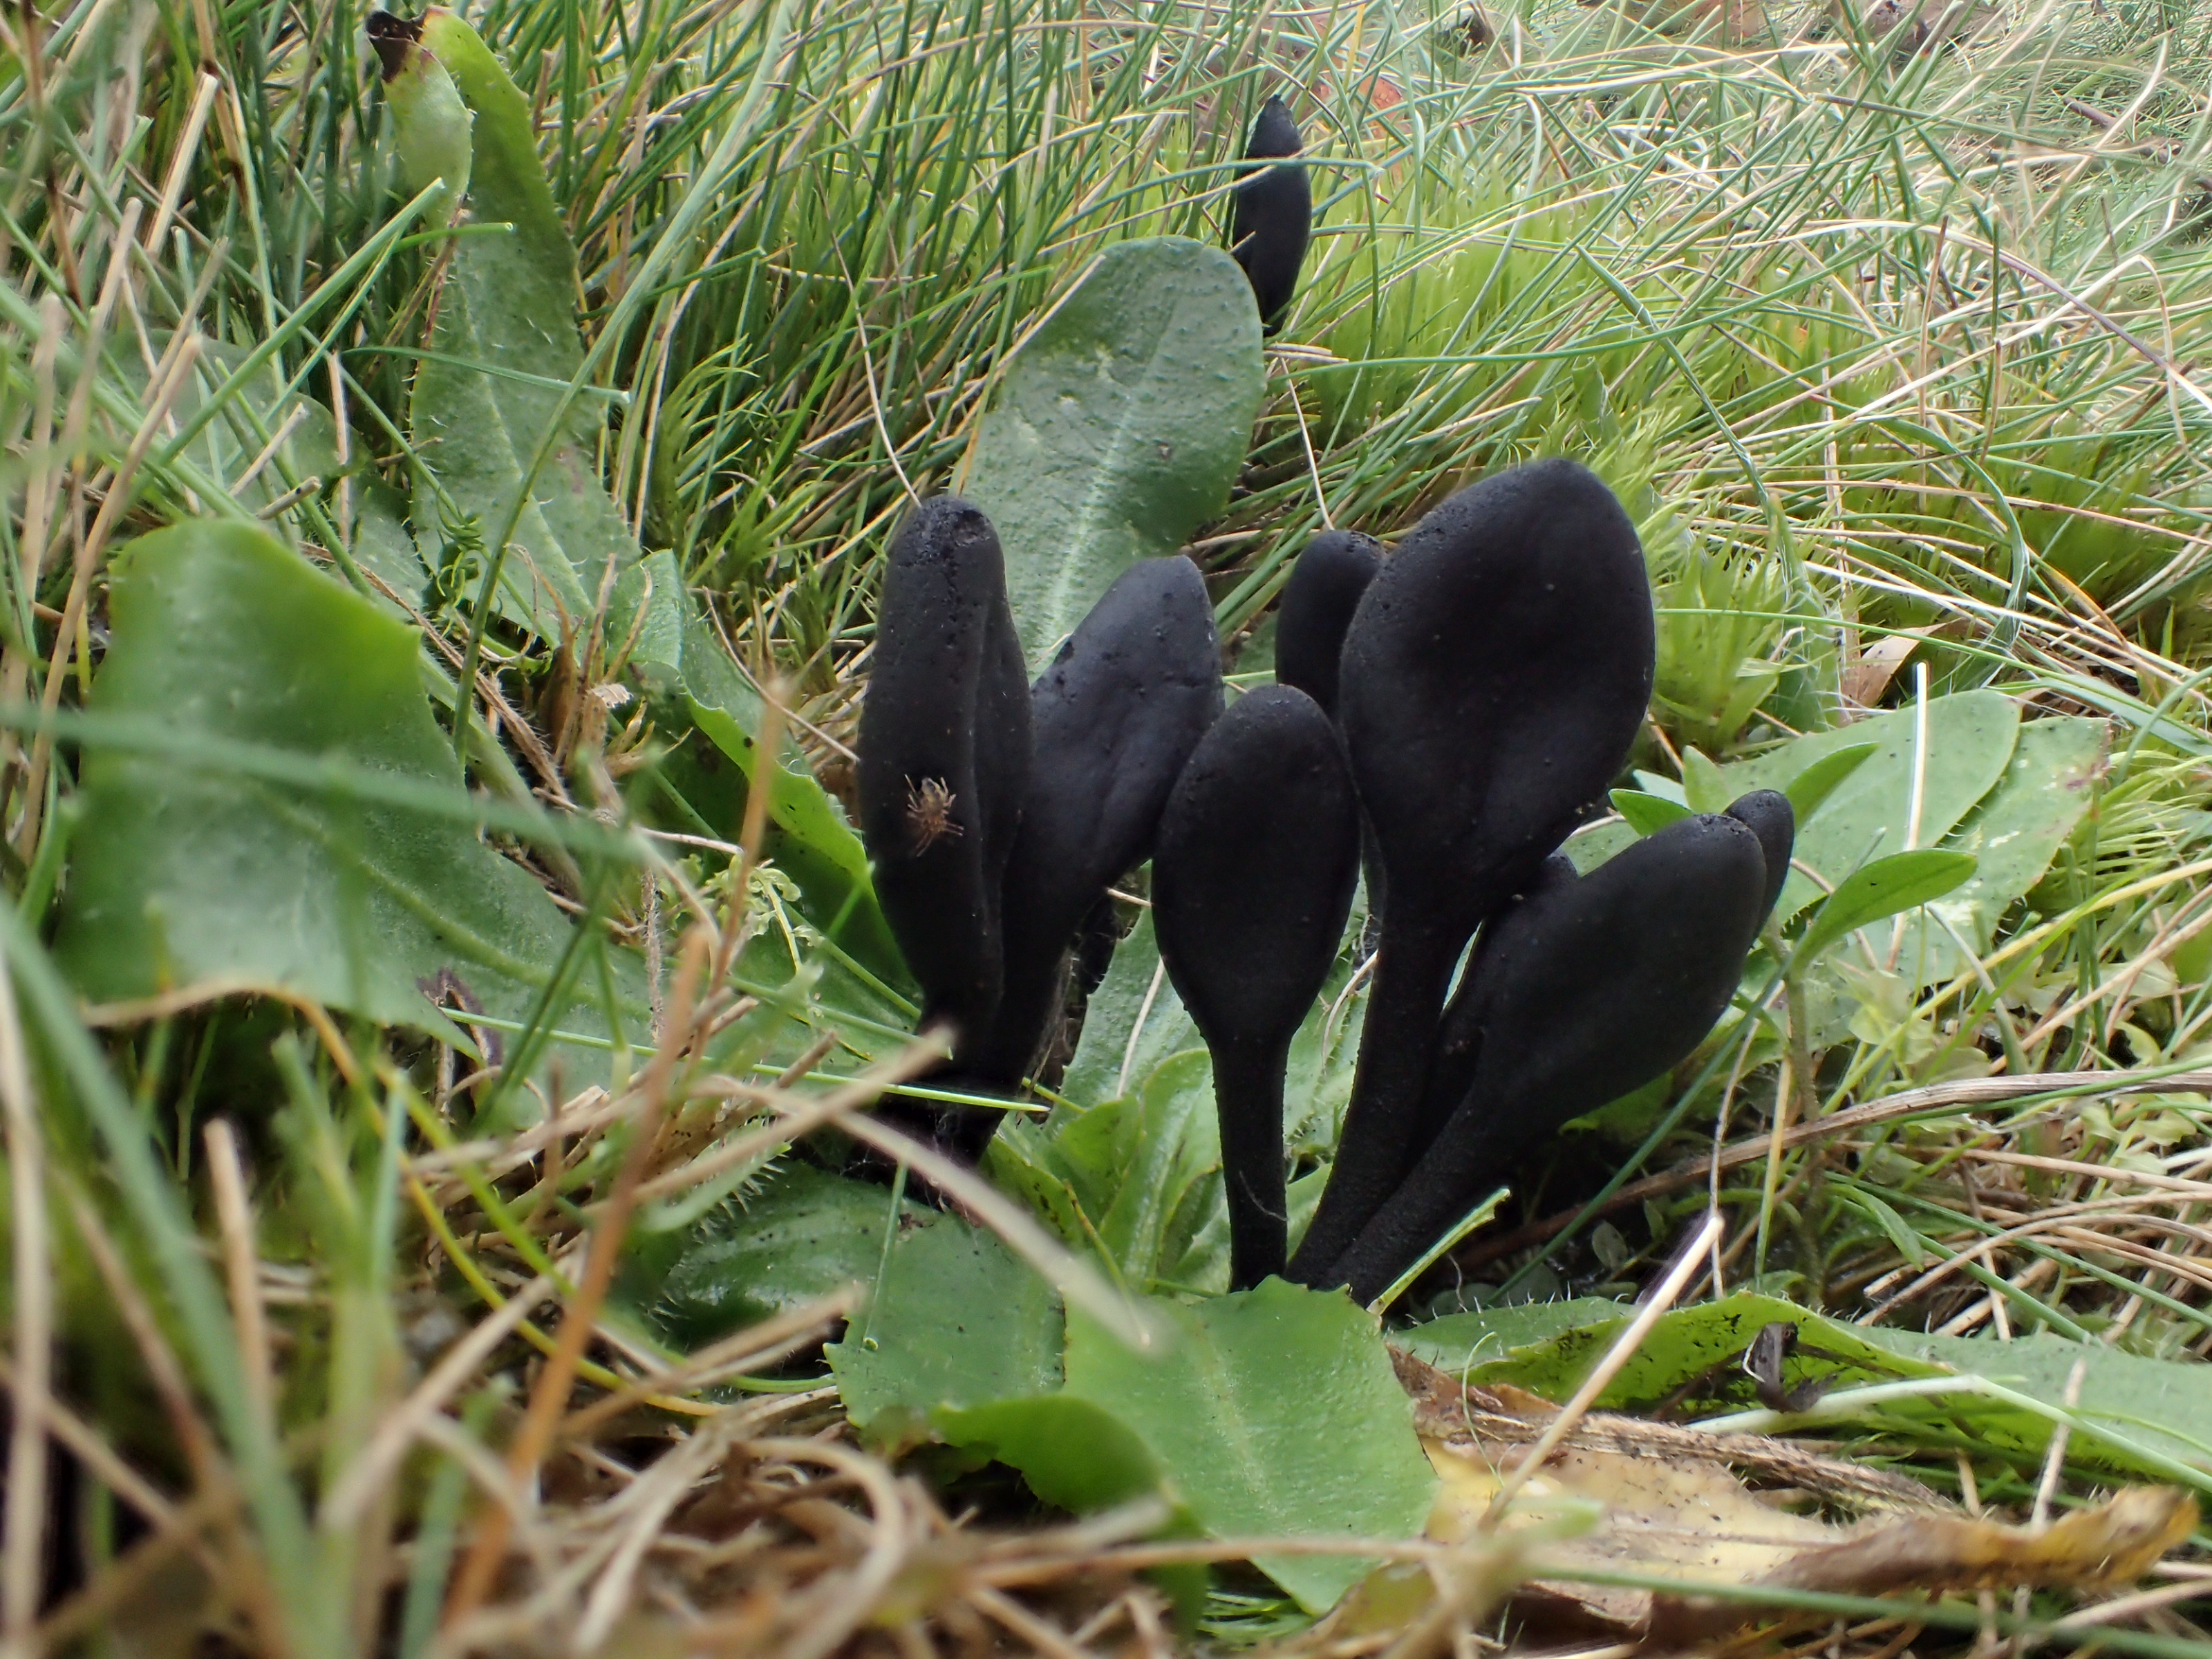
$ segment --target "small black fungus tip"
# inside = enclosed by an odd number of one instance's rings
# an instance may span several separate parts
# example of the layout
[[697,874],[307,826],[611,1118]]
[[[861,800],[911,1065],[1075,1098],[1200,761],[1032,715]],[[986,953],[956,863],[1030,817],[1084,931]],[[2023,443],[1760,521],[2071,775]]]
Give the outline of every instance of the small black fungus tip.
[[419,45],[422,30],[420,20],[404,18],[391,12],[374,11],[365,19],[363,27],[380,59],[381,80],[387,84],[403,72],[411,52]]
[[1275,651],[1277,682],[1306,691],[1332,717],[1338,707],[1339,669],[1344,639],[1360,599],[1383,564],[1381,545],[1372,538],[1352,532],[1331,531],[1314,538],[1300,554],[1279,601]]
[[1302,690],[1278,686],[1249,692],[1217,721],[1190,757],[1164,812],[1153,864],[1153,921],[1166,971],[1212,1053],[1231,1227],[1232,1285],[1243,1288],[1285,1268],[1287,1224],[1283,1140],[1283,1078],[1291,1042],[1333,966],[1356,884],[1359,842],[1357,805],[1337,736],[1324,711]]
[[[1312,213],[1310,185],[1304,166],[1286,161],[1251,173],[1234,187],[1231,250],[1249,280],[1265,331],[1272,335],[1295,294],[1299,271],[1310,240]],[[1295,157],[1302,149],[1302,139],[1281,98],[1271,96],[1256,120],[1245,157],[1249,161]]]
[[1738,798],[1727,810],[1727,815],[1748,826],[1758,838],[1765,860],[1765,882],[1759,915],[1759,926],[1771,912],[1789,874],[1796,828],[1794,810],[1786,794],[1772,790],[1759,790]]
[[1282,96],[1273,94],[1266,100],[1253,128],[1244,156],[1250,160],[1285,158],[1298,154],[1302,148],[1302,137]]

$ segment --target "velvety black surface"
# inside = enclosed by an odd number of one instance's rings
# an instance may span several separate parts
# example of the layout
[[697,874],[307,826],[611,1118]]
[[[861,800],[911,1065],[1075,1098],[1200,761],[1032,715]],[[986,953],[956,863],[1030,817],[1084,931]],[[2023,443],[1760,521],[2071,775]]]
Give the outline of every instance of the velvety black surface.
[[[1274,333],[1277,319],[1291,302],[1310,236],[1312,206],[1310,184],[1303,165],[1278,165],[1250,175],[1235,185],[1231,250],[1249,279],[1266,332]],[[1246,153],[1247,160],[1293,157],[1303,149],[1300,135],[1280,97],[1269,97],[1256,120]]]
[[1453,1008],[1460,1038],[1476,1055],[1470,1086],[1411,1173],[1331,1268],[1313,1282],[1349,1285],[1357,1301],[1374,1299],[1501,1180],[1513,1158],[1570,1120],[1622,1096],[1686,1058],[1727,1007],[1757,932],[1769,872],[1756,832],[1735,817],[1716,814],[1683,819],[1632,845],[1582,878],[1551,866],[1523,900],[1498,917]]
[[1445,987],[1475,927],[1527,882],[1619,772],[1645,712],[1653,675],[1654,627],[1648,579],[1634,527],[1612,492],[1583,466],[1550,459],[1496,474],[1446,499],[1406,538],[1361,598],[1341,653],[1339,715],[1362,801],[1377,836],[1387,882],[1386,908],[1354,1090],[1331,1183],[1291,1267],[1291,1277],[1317,1283],[1402,1180],[1439,1125],[1426,1112],[1426,1083]]
[[1381,545],[1371,538],[1352,532],[1330,531],[1316,537],[1303,550],[1279,599],[1275,652],[1277,682],[1304,690],[1333,718],[1339,702],[1339,666],[1345,637],[1358,605],[1383,562]]
[[895,536],[886,562],[872,675],[864,701],[857,746],[861,828],[884,913],[924,994],[924,1023],[950,1022],[962,1046],[978,1041],[995,1015],[1003,987],[999,896],[1028,784],[1030,744],[1029,692],[1006,594],[1002,552],[988,518],[966,500],[945,495],[920,504]]
[[1789,873],[1795,830],[1794,810],[1787,796],[1775,790],[1760,790],[1740,797],[1727,808],[1728,815],[1749,826],[1759,838],[1765,861],[1766,878],[1760,913],[1760,925],[1772,910]]
[[1224,706],[1218,645],[1205,583],[1190,561],[1179,556],[1139,562],[1123,574],[1085,617],[1030,695],[1033,748],[1028,793],[1003,889],[1005,987],[998,1016],[970,1062],[975,1075],[997,1087],[1018,1084],[1027,1073],[1063,995],[1062,959],[1071,937],[1111,882],[1149,856],[1163,808],[1185,763]]
[[1286,1208],[1283,1136],[1283,1082],[1290,1043],[1331,969],[1347,915],[1358,871],[1358,819],[1348,769],[1331,721],[1312,698],[1291,687],[1270,687],[1247,694],[1215,724],[1191,757],[1164,813],[1153,865],[1153,922],[1169,976],[1212,1053],[1231,1225],[1232,1286],[1244,1289],[1285,1267]]

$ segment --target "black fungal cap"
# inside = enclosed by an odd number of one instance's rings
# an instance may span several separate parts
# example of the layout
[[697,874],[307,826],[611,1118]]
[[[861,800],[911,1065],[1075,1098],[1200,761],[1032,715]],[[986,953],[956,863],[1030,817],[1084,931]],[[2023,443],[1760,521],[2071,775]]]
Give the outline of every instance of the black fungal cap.
[[1794,809],[1786,795],[1775,790],[1760,790],[1740,797],[1727,808],[1727,815],[1749,826],[1758,836],[1765,861],[1766,879],[1759,916],[1759,926],[1772,910],[1788,876],[1795,833]]
[[857,747],[861,827],[885,916],[924,994],[924,1022],[951,1020],[961,1042],[971,1042],[989,1026],[1003,982],[998,897],[1030,770],[1030,709],[1018,645],[1006,598],[1002,553],[989,520],[970,502],[947,495],[921,503],[894,537],[887,559],[872,676],[865,696]]
[[[1266,333],[1273,334],[1279,316],[1291,302],[1310,236],[1312,210],[1310,186],[1303,164],[1272,166],[1247,176],[1235,186],[1231,250],[1250,281]],[[1248,161],[1296,157],[1302,149],[1302,138],[1281,97],[1270,96],[1255,125],[1246,154]]]
[[[1004,885],[1005,988],[998,1017],[969,1063],[981,1079],[997,1088],[1018,1084],[1032,1064],[1060,999],[1060,961],[1071,936],[1112,881],[1149,855],[1163,807],[1185,763],[1223,707],[1219,647],[1204,582],[1190,560],[1179,556],[1142,562],[1124,573],[1097,602],[1029,694],[1034,746],[1028,792]],[[984,1139],[1000,1115],[988,1115]]]
[[1387,886],[1382,938],[1352,1097],[1330,1183],[1291,1271],[1315,1284],[1404,1177],[1441,1124],[1428,1112],[1427,1079],[1447,979],[1475,927],[1527,883],[1619,771],[1644,717],[1652,684],[1655,629],[1648,578],[1635,529],[1612,491],[1583,466],[1554,459],[1498,473],[1448,498],[1420,521],[1365,590],[1343,645],[1338,713],[1362,801],[1377,837]]
[[1307,692],[1328,714],[1335,715],[1339,699],[1339,667],[1345,636],[1361,597],[1382,565],[1382,548],[1373,538],[1352,532],[1330,531],[1316,538],[1302,550],[1279,600],[1275,650],[1277,681]]
[[1334,963],[1357,878],[1359,838],[1357,805],[1339,740],[1328,718],[1310,697],[1291,687],[1251,691],[1224,714],[1197,747],[1166,805],[1153,863],[1153,919],[1166,971],[1212,1051],[1231,1231],[1233,1287],[1246,1288],[1285,1267],[1286,1211],[1283,1142],[1283,1089],[1289,1046]]
[[1421,520],[1365,592],[1344,643],[1340,713],[1362,797],[1372,815],[1393,884],[1416,905],[1443,910],[1470,930],[1558,847],[1619,771],[1644,717],[1652,685],[1655,633],[1648,579],[1634,527],[1610,489],[1579,464],[1555,459],[1498,473],[1451,496]]
[[1729,1005],[1760,921],[1768,869],[1756,832],[1736,818],[1714,814],[1676,821],[1579,879],[1553,866],[1522,901],[1495,921],[1453,1012],[1477,1058],[1468,1090],[1413,1172],[1321,1282],[1349,1284],[1356,1301],[1373,1300],[1503,1178],[1512,1159],[1565,1123],[1637,1088],[1688,1057]]

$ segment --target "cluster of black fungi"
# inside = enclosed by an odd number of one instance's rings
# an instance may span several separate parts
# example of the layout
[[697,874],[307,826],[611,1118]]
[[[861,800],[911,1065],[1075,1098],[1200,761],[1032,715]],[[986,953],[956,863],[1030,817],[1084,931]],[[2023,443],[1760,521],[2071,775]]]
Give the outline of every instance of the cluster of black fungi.
[[[861,823],[884,911],[923,994],[923,1020],[953,1039],[938,1091],[1013,1096],[1057,1033],[1072,947],[1119,878],[1149,859],[1155,933],[1168,975],[1212,1052],[1236,1289],[1274,1274],[1373,1301],[1418,1261],[1527,1153],[1568,1121],[1645,1084],[1687,1058],[1725,1009],[1787,872],[1795,824],[1785,797],[1762,790],[1717,814],[1680,818],[1583,876],[1559,849],[1625,767],[1652,689],[1655,638],[1650,590],[1636,532],[1615,495],[1579,464],[1552,459],[1494,474],[1443,501],[1388,556],[1368,537],[1331,531],[1304,549],[1279,601],[1276,684],[1225,703],[1212,609],[1198,569],[1182,556],[1138,562],[1113,584],[1031,686],[1007,604],[1000,541],[984,513],[957,496],[921,502],[891,542],[858,744]],[[1284,1095],[1289,1048],[1338,957],[1364,855],[1379,933],[1352,1091],[1324,1194],[1294,1255],[1288,1251]],[[1303,169],[1275,166],[1237,187],[1236,240],[1265,319],[1288,302],[1310,212]],[[886,1105],[958,1158],[978,1158],[1003,1115],[993,1109]],[[1249,154],[1294,155],[1298,137],[1279,101],[1269,100]]]

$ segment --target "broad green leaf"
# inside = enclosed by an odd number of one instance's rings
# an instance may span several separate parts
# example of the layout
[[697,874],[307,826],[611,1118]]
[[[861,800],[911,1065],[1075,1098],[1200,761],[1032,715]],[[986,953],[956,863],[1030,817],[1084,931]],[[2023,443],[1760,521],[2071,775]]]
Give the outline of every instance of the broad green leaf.
[[[1665,1315],[1596,1401],[1597,1410],[1645,1413],[1693,1382],[1706,1412],[1756,1408],[1758,1401],[1741,1364],[1750,1342],[1771,1322],[1796,1326],[1797,1348],[1784,1362],[1782,1381],[1791,1389],[1819,1378],[1832,1390],[1956,1375],[1981,1378],[2046,1407],[2061,1401],[2074,1363],[2085,1362],[2080,1413],[2093,1426],[2070,1438],[2068,1455],[2077,1462],[2131,1474],[2174,1475],[2151,1459],[2167,1456],[2201,1470],[2212,1467],[2212,1395],[2205,1389],[2203,1362],[2157,1360],[2042,1333],[2002,1343],[1841,1323],[1777,1298],[1741,1294]],[[1908,1443],[1919,1433],[1940,1453],[1976,1447],[2032,1474],[2046,1454],[2053,1425],[2048,1416],[2001,1397],[1952,1390],[1886,1400],[1877,1419],[1891,1442]],[[1581,1324],[1494,1360],[1477,1358],[1464,1377],[1474,1385],[1510,1383],[1556,1401],[1568,1398],[1626,1328],[1633,1310],[1623,1306],[1616,1317]]]
[[[941,1408],[932,1414],[931,1425],[946,1443],[973,1449],[1020,1472],[1038,1498],[1076,1515],[1089,1514],[1153,1497],[1169,1507],[1169,1516],[1160,1535],[1177,1537],[1200,1536],[1200,1528],[1178,1497],[1171,1472],[1163,1467],[1139,1436],[1110,1412],[1087,1400],[1062,1393],[1001,1401],[964,1409]],[[1203,1566],[1194,1565],[1164,1569],[1154,1574],[1188,1624],[1201,1609],[1208,1580]]]
[[1852,932],[1951,892],[1973,875],[1977,864],[1972,855],[1935,848],[1877,858],[1846,878],[1821,906],[1797,945],[1793,959],[1798,964],[1810,964],[1820,952]]
[[1783,792],[1790,800],[1797,823],[1808,823],[1830,795],[1868,759],[1876,752],[1877,744],[1856,742],[1820,756],[1788,782]]
[[1660,796],[1640,791],[1616,789],[1610,793],[1611,804],[1638,836],[1650,836],[1669,823],[1693,815],[1690,807]]
[[[829,939],[879,978],[898,987],[908,983],[907,969],[873,893],[866,851],[838,805],[803,764],[775,767],[764,854],[798,883],[808,919]],[[704,620],[695,614],[686,618],[682,657],[685,706],[701,732],[735,769],[734,787],[715,789],[714,799],[691,802],[702,813],[720,806],[728,821],[709,823],[714,836],[733,840],[741,825],[745,792],[751,785],[764,705]]]
[[1229,489],[1246,457],[1265,382],[1259,325],[1245,274],[1224,251],[1185,238],[1160,237],[1112,246],[1014,359],[981,426],[963,491],[990,516],[1004,547],[1010,599],[1025,657],[1036,673],[1115,578],[1137,559],[1172,555],[1227,504]]
[[900,1439],[921,1431],[935,1412],[1054,1391],[1060,1382],[1063,1320],[1059,1304],[1048,1285],[989,1232],[947,1215],[908,1231],[896,1239],[868,1311],[849,1327],[844,1340],[826,1348],[849,1419],[879,1439]]
[[[588,387],[558,408],[584,357],[575,319],[576,257],[538,162],[529,104],[472,28],[452,13],[435,8],[423,18],[423,42],[444,64],[473,113],[470,201],[477,222],[510,224],[509,234],[459,239],[439,297],[434,350],[416,369],[410,432],[422,468],[413,501],[416,532],[427,544],[441,536],[452,508],[474,518],[488,544],[521,503],[501,577],[501,612],[548,641],[588,634],[611,559],[617,574],[607,600],[604,637],[611,657],[623,653],[653,676],[677,670],[682,597],[671,561],[660,574],[646,569],[639,544],[599,478],[598,453],[605,426],[605,398]],[[556,438],[541,467],[525,477],[549,433]]]
[[[795,1164],[774,1174],[750,1195],[729,1198],[686,1233],[669,1237],[634,1237],[627,1255],[641,1270],[628,1288],[643,1300],[652,1277],[659,1283],[647,1306],[651,1322],[665,1338],[681,1347],[697,1347],[854,1283],[873,1284],[894,1221],[889,1189]],[[909,1222],[922,1212],[908,1203],[902,1212]]]
[[1559,849],[1573,863],[1578,873],[1587,874],[1639,839],[1639,831],[1625,818],[1619,820],[1608,820],[1587,826],[1571,836]]
[[1697,749],[1688,748],[1682,750],[1682,781],[1685,801],[1692,811],[1704,813],[1723,812],[1735,796],[1720,767]]
[[[419,598],[426,575],[405,525],[406,498],[366,469],[348,478],[342,488],[335,420],[325,405],[288,387],[279,365],[271,362],[252,378],[234,386],[224,405],[185,445],[181,457],[208,476],[229,483],[231,500],[246,513],[258,514],[304,485],[360,567],[410,604]],[[172,407],[180,425],[195,425],[213,388],[232,383],[250,354],[242,347],[210,342]],[[146,370],[135,338],[118,343],[107,356],[118,376],[136,391],[143,390]],[[382,594],[373,593],[373,602],[392,614],[401,614]],[[155,336],[156,347],[166,346],[166,336]]]
[[[366,799],[305,793],[193,762],[194,738],[256,744],[306,757],[339,757],[407,784],[450,788],[457,803],[467,802],[450,744],[430,716],[415,635],[251,526],[195,521],[141,538],[117,562],[110,646],[90,701],[93,713],[156,722],[177,736],[173,753],[88,749],[82,773],[83,805],[58,951],[82,991],[94,1001],[141,997],[189,986],[270,991],[459,1038],[417,986],[453,969],[495,1017],[525,1018],[571,939],[572,927],[538,883],[455,819]],[[604,1029],[588,1004],[556,1014],[556,1024]],[[582,996],[596,997],[597,973],[579,976]]]
[[[2004,910],[2039,881],[2093,802],[2110,738],[2106,721],[2084,717],[2055,717],[2023,725],[2005,775],[1943,842],[1944,848],[1974,855],[1978,866],[1971,879],[1928,907],[1978,952],[1989,950]],[[1899,957],[1922,984],[1966,969],[1950,931],[1909,919]]]
[[[1836,1325],[1779,1298],[1740,1294],[1664,1316],[1596,1401],[1598,1410],[1632,1410],[1656,1406],[1683,1385],[1722,1368],[1715,1383],[1729,1383],[1747,1401],[1753,1399],[1740,1365],[1744,1352],[1766,1324],[1783,1321],[1801,1326],[1801,1345],[1818,1347],[1819,1356],[1802,1354],[1788,1362],[1784,1378],[1792,1386],[1816,1376],[1839,1386],[1935,1373],[1935,1368],[1905,1362],[1869,1342],[1857,1328]],[[1529,1345],[1524,1337],[1495,1360],[1478,1358],[1465,1375],[1473,1384],[1508,1382],[1558,1401],[1568,1399],[1627,1327],[1633,1308],[1577,1302],[1551,1304],[1562,1322],[1556,1334]]]
[[[1800,822],[1793,859],[1819,872],[1832,886],[1871,860],[1905,850],[1936,847],[2003,775],[2012,752],[2019,721],[2015,702],[1995,691],[1973,691],[1931,699],[1926,706],[1927,750],[1923,764],[1917,760],[1919,709],[1911,707],[1828,732],[1798,738],[1766,755],[1724,768],[1730,799],[1759,787],[1787,789],[1814,765],[1843,750],[1872,743],[1875,750],[1838,784],[1815,813]],[[1801,872],[1792,872],[1774,912],[1778,924],[1785,924],[1818,897],[1821,889]],[[1916,772],[1923,784],[1916,830],[1912,809]]]
[[[1177,1336],[1157,1358],[1136,1353],[1078,1312],[1068,1319],[1066,1393],[1102,1407],[1133,1430],[1174,1481],[1194,1517],[1214,1536],[1414,1537],[1422,1531],[1435,1480],[1413,1431],[1410,1403],[1396,1380],[1376,1320],[1338,1291],[1319,1292],[1271,1279],[1255,1290],[1186,1305],[1154,1302],[1149,1310]],[[1373,1565],[1338,1557],[1262,1557],[1257,1565],[1310,1612],[1325,1610]]]
[[[1948,1337],[1883,1328],[1856,1328],[1866,1341],[1909,1364],[1919,1362],[1984,1378],[2046,1403],[2062,1402],[2075,1364],[2084,1364],[2078,1411],[2107,1433],[2075,1436],[2069,1450],[2081,1460],[2132,1472],[2150,1472],[2131,1453],[2138,1447],[2203,1468],[2212,1468],[2212,1397],[2204,1362],[2192,1358],[2161,1359],[2119,1351],[2102,1343],[2082,1343],[2045,1330],[2002,1342],[1984,1338]],[[2033,1459],[2046,1447],[2051,1425],[2044,1419],[2011,1411],[1993,1401],[1966,1406],[1977,1431]]]
[[392,133],[402,193],[410,198],[434,183],[442,185],[441,194],[422,220],[425,229],[441,229],[451,221],[468,185],[471,164],[471,115],[447,70],[433,53],[414,42],[402,42],[389,33],[375,42],[385,67],[384,95],[392,112]]
[[[1210,1057],[1203,1049],[1176,1056],[1154,1070],[1133,1095],[1072,1117],[1059,1132],[1064,1154],[1079,1177],[1085,1210],[1127,1285],[1149,1291],[1185,1256],[1212,1211],[1223,1208],[1219,1144]],[[1225,1260],[1218,1283],[1182,1285],[1187,1289],[1225,1290]]]
[[1389,1341],[1429,1364],[1457,1376],[1474,1366],[1496,1362],[1569,1332],[1597,1323],[1613,1328],[1633,1310],[1617,1302],[1598,1297],[1576,1297],[1559,1301],[1521,1304],[1451,1315],[1389,1334]]
[[1099,1105],[1120,1097],[1175,1055],[1204,1048],[1203,1040],[1166,976],[1158,952],[1149,909],[1117,946],[1106,977],[1090,998],[1078,1047],[1061,1082],[1061,1095],[1079,1106]]

